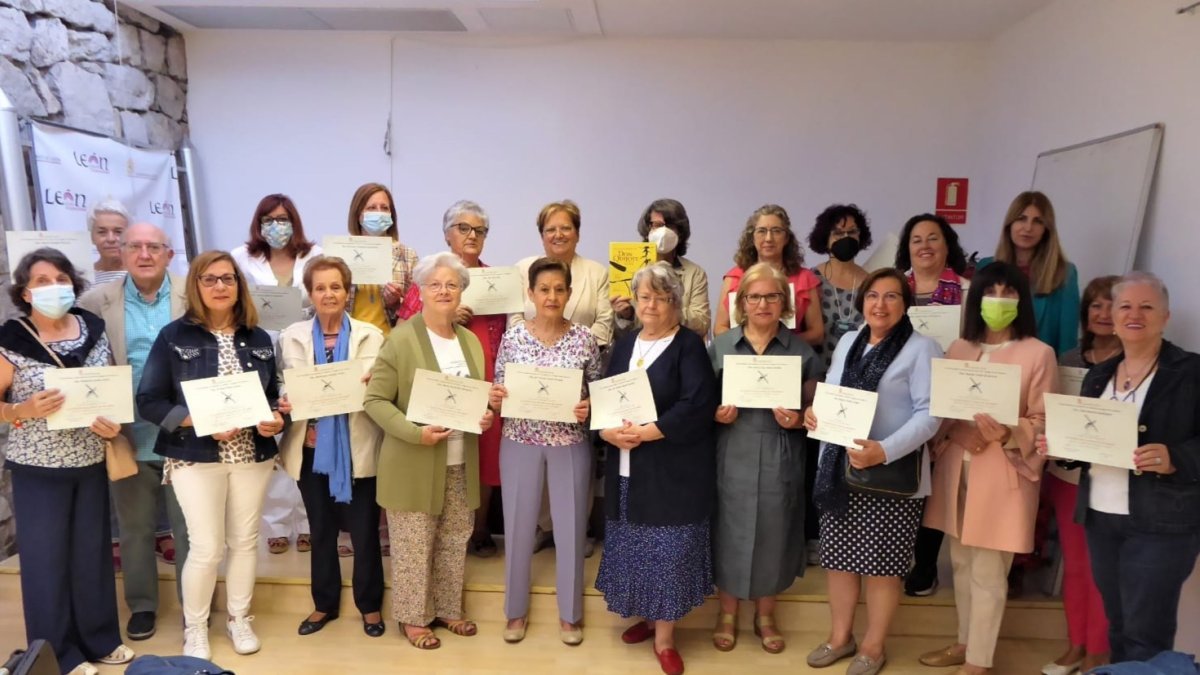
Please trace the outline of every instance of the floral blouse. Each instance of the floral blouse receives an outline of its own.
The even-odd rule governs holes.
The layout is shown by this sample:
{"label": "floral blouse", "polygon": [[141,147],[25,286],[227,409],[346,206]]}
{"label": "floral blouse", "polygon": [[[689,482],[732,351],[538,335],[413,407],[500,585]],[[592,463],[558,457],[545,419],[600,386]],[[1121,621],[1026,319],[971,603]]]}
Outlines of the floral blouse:
{"label": "floral blouse", "polygon": [[[524,321],[508,329],[503,338],[496,358],[495,383],[503,383],[506,365],[512,363],[550,367],[580,369],[584,371],[584,385],[580,395],[581,399],[587,396],[586,384],[601,378],[599,347],[589,328],[573,323],[552,347],[545,346],[529,331]],[[504,438],[528,445],[563,446],[585,442],[588,434],[586,424],[510,418],[503,418],[502,434]]]}

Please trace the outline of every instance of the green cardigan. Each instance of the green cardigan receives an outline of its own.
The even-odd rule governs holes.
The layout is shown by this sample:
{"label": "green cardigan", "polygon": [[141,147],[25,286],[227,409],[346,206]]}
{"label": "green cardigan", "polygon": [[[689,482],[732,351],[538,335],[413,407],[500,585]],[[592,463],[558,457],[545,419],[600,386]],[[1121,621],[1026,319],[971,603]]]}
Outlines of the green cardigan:
{"label": "green cardigan", "polygon": [[[417,315],[395,327],[388,336],[373,366],[364,401],[364,410],[385,432],[379,455],[377,478],[377,503],[385,509],[406,512],[420,512],[439,515],[443,508],[446,479],[447,441],[443,440],[432,447],[420,444],[421,426],[407,420],[406,413],[417,368],[441,372],[423,318]],[[463,436],[468,507],[473,511],[479,504],[478,434],[467,433]],[[466,359],[471,377],[482,380],[483,358],[481,345],[475,335],[465,328],[456,324],[455,331]]]}

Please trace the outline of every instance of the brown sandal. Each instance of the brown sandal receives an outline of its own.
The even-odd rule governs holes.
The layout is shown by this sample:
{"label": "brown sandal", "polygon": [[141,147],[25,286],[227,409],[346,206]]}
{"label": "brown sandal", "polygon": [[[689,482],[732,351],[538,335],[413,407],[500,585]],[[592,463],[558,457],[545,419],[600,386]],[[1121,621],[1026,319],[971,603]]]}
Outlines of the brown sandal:
{"label": "brown sandal", "polygon": [[754,632],[761,640],[761,644],[764,651],[773,654],[778,654],[785,650],[786,644],[784,638],[779,635],[770,636],[764,635],[761,629],[765,627],[770,628],[774,627],[773,616],[756,616],[754,622]]}
{"label": "brown sandal", "polygon": [[289,538],[283,537],[279,537],[277,538],[269,538],[267,542],[267,546],[270,553],[275,554],[281,554],[288,551],[290,544]]}
{"label": "brown sandal", "polygon": [[[718,651],[727,652],[733,650],[737,642],[737,617],[735,613],[727,613],[719,612],[718,621],[713,633],[712,638],[713,645]],[[721,630],[726,626],[730,627],[729,631]]]}
{"label": "brown sandal", "polygon": [[449,619],[435,618],[431,624],[434,627],[444,628],[457,635],[467,637],[476,635],[477,631],[477,626],[473,621],[458,619]]}
{"label": "brown sandal", "polygon": [[297,534],[296,543],[296,547],[297,551],[302,553],[309,552],[312,550],[311,534]]}
{"label": "brown sandal", "polygon": [[415,635],[410,635],[407,629],[409,625],[401,624],[401,630],[407,640],[413,647],[423,650],[431,650],[438,649],[441,645],[440,641],[429,627],[425,627],[424,631]]}

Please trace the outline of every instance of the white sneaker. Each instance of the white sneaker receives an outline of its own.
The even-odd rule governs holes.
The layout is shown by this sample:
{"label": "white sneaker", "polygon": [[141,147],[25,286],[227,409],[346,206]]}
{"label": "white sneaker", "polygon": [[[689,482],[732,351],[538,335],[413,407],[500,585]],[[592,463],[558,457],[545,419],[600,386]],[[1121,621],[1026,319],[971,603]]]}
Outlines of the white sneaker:
{"label": "white sneaker", "polygon": [[183,655],[206,660],[211,660],[211,653],[208,636],[208,627],[205,623],[204,625],[193,625],[185,626],[184,635]]}
{"label": "white sneaker", "polygon": [[261,649],[261,642],[250,626],[253,616],[230,617],[226,623],[227,633],[233,644],[234,652],[243,655],[254,654]]}
{"label": "white sneaker", "polygon": [[67,675],[99,675],[99,670],[91,664],[87,662],[83,662],[70,671]]}

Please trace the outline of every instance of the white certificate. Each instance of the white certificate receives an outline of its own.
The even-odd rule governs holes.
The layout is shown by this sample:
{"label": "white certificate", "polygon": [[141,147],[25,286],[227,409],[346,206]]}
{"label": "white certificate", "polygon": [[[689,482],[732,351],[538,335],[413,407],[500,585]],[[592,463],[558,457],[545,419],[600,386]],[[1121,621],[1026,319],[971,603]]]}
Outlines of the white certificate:
{"label": "white certificate", "polygon": [[509,314],[524,312],[525,286],[518,267],[505,267],[469,268],[471,281],[462,294],[461,304],[469,307],[475,315]]}
{"label": "white certificate", "polygon": [[976,414],[987,413],[999,423],[1012,426],[1018,424],[1021,380],[1021,366],[1014,364],[986,363],[953,359],[935,358],[932,362],[932,380],[930,414],[945,419],[973,420]]}
{"label": "white certificate", "polygon": [[799,410],[803,407],[802,396],[803,374],[801,356],[726,355],[723,360],[722,385],[722,405],[735,405],[740,408],[759,408],[772,409],[776,407]]}
{"label": "white certificate", "polygon": [[232,375],[220,376],[180,382],[189,413],[197,436],[205,436],[230,430],[256,426],[259,422],[270,421],[274,419],[258,374],[252,371]]}
{"label": "white certificate", "polygon": [[393,281],[392,271],[393,267],[392,245],[394,241],[388,236],[370,236],[326,235],[322,241],[323,256],[341,258],[351,270],[353,283],[382,285]]}
{"label": "white certificate", "polygon": [[961,305],[928,305],[924,306],[913,306],[908,309],[908,314],[916,332],[934,339],[944,351],[959,337],[962,309]]}
{"label": "white certificate", "polygon": [[1059,393],[1071,396],[1079,396],[1081,391],[1082,383],[1088,369],[1075,367],[1060,366],[1058,369],[1059,377]]}
{"label": "white certificate", "polygon": [[293,407],[291,419],[313,419],[362,411],[366,387],[363,381],[363,365],[357,359],[325,364],[292,368],[283,371],[287,395]]}
{"label": "white certificate", "polygon": [[578,422],[573,411],[580,399],[583,374],[582,369],[574,369],[538,366],[511,363],[505,366],[504,379],[507,395],[502,404],[503,417],[574,423]]}
{"label": "white certificate", "polygon": [[48,368],[44,370],[44,386],[48,389],[59,389],[64,396],[64,403],[60,409],[46,418],[47,430],[58,430],[89,427],[97,417],[102,416],[115,423],[125,424],[134,422],[134,407],[131,366],[118,366],[73,368]]}
{"label": "white certificate", "polygon": [[[734,315],[733,311],[735,306],[736,291],[731,291],[728,295],[728,304],[731,323]],[[793,317],[782,320],[787,328],[794,330],[797,324],[797,319],[795,315],[791,316]],[[794,283],[789,283],[789,290],[794,303],[795,293],[795,288]]]}
{"label": "white certificate", "polygon": [[77,272],[90,283],[95,281],[93,261],[97,258],[88,231],[9,231],[5,233],[10,274],[17,268],[21,258],[31,251],[44,247],[56,249],[69,259],[75,265]]}
{"label": "white certificate", "polygon": [[878,398],[878,393],[818,382],[812,406],[813,412],[817,419],[817,430],[808,432],[808,438],[824,441],[849,448],[859,448],[854,439],[868,439],[875,414]]}
{"label": "white certificate", "polygon": [[1047,393],[1044,394],[1047,446],[1051,455],[1055,457],[1129,469],[1136,469],[1133,459],[1134,450],[1138,447],[1138,410],[1135,403]]}
{"label": "white certificate", "polygon": [[595,430],[623,426],[625,419],[637,425],[657,421],[658,415],[648,377],[645,370],[639,369],[589,383],[589,392],[591,404],[591,429]]}
{"label": "white certificate", "polygon": [[480,422],[486,412],[491,384],[487,381],[455,376],[422,369],[416,369],[406,415],[409,422],[433,425],[470,433],[482,433]]}
{"label": "white certificate", "polygon": [[254,286],[250,291],[259,316],[259,324],[263,329],[279,331],[304,318],[302,303],[301,289],[289,286]]}

